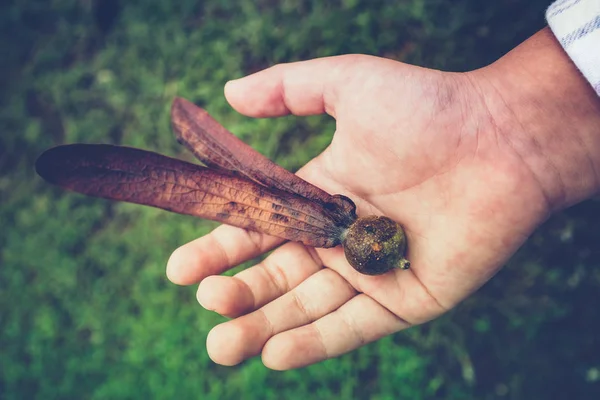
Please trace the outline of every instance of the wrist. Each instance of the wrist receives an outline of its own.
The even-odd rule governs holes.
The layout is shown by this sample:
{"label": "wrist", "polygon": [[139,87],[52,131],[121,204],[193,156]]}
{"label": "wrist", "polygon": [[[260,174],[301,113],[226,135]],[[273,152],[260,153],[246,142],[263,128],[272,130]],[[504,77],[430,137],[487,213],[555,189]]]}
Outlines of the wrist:
{"label": "wrist", "polygon": [[471,80],[477,84],[497,131],[509,144],[531,173],[543,192],[551,211],[562,209],[592,196],[600,190],[600,99],[563,50],[547,27],[539,32],[492,65],[470,73]]}

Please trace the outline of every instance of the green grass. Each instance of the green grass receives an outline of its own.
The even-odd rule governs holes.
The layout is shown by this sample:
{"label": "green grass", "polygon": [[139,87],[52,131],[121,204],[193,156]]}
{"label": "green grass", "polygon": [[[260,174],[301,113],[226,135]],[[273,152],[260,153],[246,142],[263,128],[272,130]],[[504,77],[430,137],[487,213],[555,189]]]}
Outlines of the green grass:
{"label": "green grass", "polygon": [[293,171],[327,146],[335,127],[331,120],[323,117],[252,120],[236,114],[227,105],[221,91],[226,81],[280,62],[348,53],[376,54],[430,67],[460,71],[487,65],[541,27],[547,0],[482,2],[473,0],[321,1],[284,0],[234,1],[149,0],[145,1],[13,0],[1,6],[0,186],[0,399],[129,399],[133,398],[272,399],[316,398],[429,399],[501,399],[560,398],[594,399],[600,397],[600,319],[596,306],[600,301],[599,203],[590,201],[555,217],[541,228],[503,271],[471,299],[438,321],[386,338],[340,358],[295,371],[273,372],[255,358],[231,369],[214,365],[206,355],[205,340],[209,329],[223,319],[197,306],[194,289],[169,284],[163,270],[172,249],[209,231],[215,224],[142,207],[106,202],[64,192],[42,182],[33,171],[34,160],[41,151],[56,144],[78,142],[121,143],[190,159],[170,134],[168,110],[173,96],[180,95],[205,106],[216,118],[257,149]]}

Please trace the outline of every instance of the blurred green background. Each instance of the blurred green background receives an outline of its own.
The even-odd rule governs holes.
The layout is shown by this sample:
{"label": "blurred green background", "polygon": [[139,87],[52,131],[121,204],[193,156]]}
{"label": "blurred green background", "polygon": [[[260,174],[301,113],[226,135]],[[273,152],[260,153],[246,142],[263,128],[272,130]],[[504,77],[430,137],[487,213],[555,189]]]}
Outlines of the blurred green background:
{"label": "blurred green background", "polygon": [[223,319],[197,306],[194,287],[184,288],[168,283],[163,270],[172,249],[211,230],[215,224],[143,207],[112,203],[67,193],[45,184],[33,172],[34,159],[41,151],[56,144],[76,142],[121,143],[191,159],[174,140],[169,127],[169,102],[178,94],[206,107],[216,118],[264,154],[294,171],[328,145],[335,123],[324,117],[253,120],[236,115],[227,105],[221,91],[226,81],[281,62],[348,53],[369,53],[445,70],[468,70],[489,64],[544,25],[543,13],[550,0],[453,0],[346,0],[172,1],[65,0],[7,1],[0,6],[1,53],[0,144],[0,399],[130,399],[139,398],[266,399],[325,398],[416,399],[600,399],[600,282],[599,203],[592,200],[553,217],[491,282],[458,308],[437,321],[386,338],[340,358],[286,373],[267,370],[257,357],[231,369],[214,365],[204,351],[207,331]]}

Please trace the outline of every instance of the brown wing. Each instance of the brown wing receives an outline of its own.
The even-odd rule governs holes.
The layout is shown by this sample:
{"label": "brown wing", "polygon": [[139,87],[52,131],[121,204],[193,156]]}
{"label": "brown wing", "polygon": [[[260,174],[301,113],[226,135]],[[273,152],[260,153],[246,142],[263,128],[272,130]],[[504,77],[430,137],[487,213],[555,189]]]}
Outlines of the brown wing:
{"label": "brown wing", "polygon": [[51,183],[87,195],[152,206],[175,212],[217,221],[316,247],[331,247],[339,245],[343,230],[323,212],[320,206],[299,196],[275,189],[270,189],[244,178],[223,170],[214,170],[143,150],[119,146],[75,144],[52,148],[41,155],[36,162],[36,169],[39,175]]}
{"label": "brown wing", "polygon": [[230,132],[210,116],[205,110],[182,98],[176,98],[171,107],[172,125],[178,141],[185,146],[201,161],[209,167],[235,171],[267,187],[271,187],[296,194],[319,203],[324,207],[325,211],[335,220],[338,225],[348,227],[356,218],[354,203],[346,197],[339,195],[333,196],[304,180],[273,162],[246,144]]}

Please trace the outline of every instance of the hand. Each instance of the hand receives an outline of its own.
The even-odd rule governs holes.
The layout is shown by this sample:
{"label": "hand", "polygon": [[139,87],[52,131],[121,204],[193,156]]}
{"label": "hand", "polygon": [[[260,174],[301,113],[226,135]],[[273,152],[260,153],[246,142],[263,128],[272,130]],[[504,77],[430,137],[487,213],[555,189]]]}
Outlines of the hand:
{"label": "hand", "polygon": [[[207,347],[210,357],[219,364],[233,365],[261,353],[266,367],[289,370],[343,354],[386,335],[432,319],[450,309],[490,279],[549,213],[590,196],[598,187],[595,173],[598,163],[588,154],[600,154],[599,130],[600,104],[546,29],[490,67],[469,73],[444,73],[368,56],[342,56],[277,66],[228,84],[224,91],[234,109],[251,117],[273,117],[287,114],[304,115],[327,113],[336,118],[337,130],[330,146],[301,170],[300,176],[329,192],[346,194],[357,203],[359,215],[383,214],[403,224],[408,235],[410,268],[374,277],[359,274],[348,265],[341,249],[312,249],[297,243],[285,243],[259,264],[228,278],[217,275],[282,243],[278,239],[225,226],[174,251],[167,268],[169,279],[178,284],[200,283],[197,297],[203,307],[234,319],[215,327],[208,336]],[[578,105],[567,110],[553,98],[539,68],[532,72],[533,62],[545,54],[555,62],[541,65],[548,75],[569,72],[563,79]],[[549,134],[572,123],[569,140],[557,148],[557,137]],[[576,182],[568,182],[569,174],[578,176]],[[566,112],[556,115],[555,108]]]}

